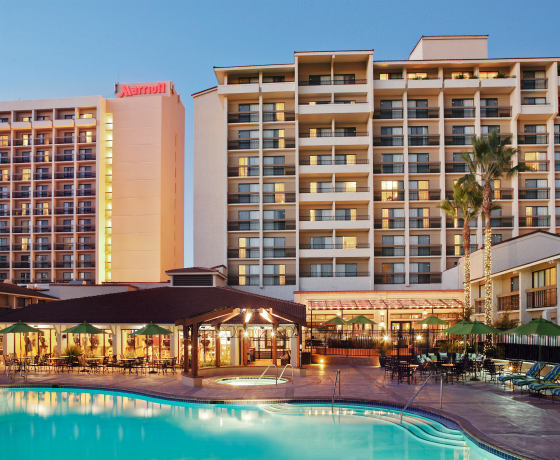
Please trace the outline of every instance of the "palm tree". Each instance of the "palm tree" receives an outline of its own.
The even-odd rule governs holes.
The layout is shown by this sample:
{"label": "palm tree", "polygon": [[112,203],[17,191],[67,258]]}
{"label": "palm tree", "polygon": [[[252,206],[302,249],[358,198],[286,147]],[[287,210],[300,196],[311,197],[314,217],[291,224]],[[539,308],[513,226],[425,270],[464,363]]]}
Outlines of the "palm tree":
{"label": "palm tree", "polygon": [[453,184],[453,192],[452,199],[447,198],[441,201],[437,207],[454,220],[463,219],[462,238],[463,242],[464,254],[464,313],[470,310],[471,301],[470,297],[470,246],[471,234],[470,221],[478,217],[481,211],[483,201],[482,194],[482,188],[475,180],[471,180],[460,183]]}
{"label": "palm tree", "polygon": [[[527,170],[524,165],[512,166],[512,159],[518,153],[517,149],[508,146],[511,140],[511,136],[499,140],[497,132],[493,131],[486,137],[482,136],[478,138],[474,135],[472,139],[473,153],[463,152],[461,156],[468,166],[469,173],[457,182],[461,183],[466,181],[477,180],[482,184],[482,212],[485,218],[484,243],[485,307],[485,323],[489,325],[492,323],[492,296],[491,273],[491,214],[493,202],[493,195],[492,184],[494,180],[498,180],[503,177],[512,178],[519,172]],[[491,345],[487,341],[487,346]]]}

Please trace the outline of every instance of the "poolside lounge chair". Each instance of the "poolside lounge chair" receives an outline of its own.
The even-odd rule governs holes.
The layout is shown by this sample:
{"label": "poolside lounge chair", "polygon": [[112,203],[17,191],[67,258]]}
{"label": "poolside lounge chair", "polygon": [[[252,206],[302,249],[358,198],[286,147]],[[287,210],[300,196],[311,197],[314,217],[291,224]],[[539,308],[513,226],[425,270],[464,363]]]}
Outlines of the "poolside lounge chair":
{"label": "poolside lounge chair", "polygon": [[507,382],[517,379],[530,378],[534,378],[540,371],[544,367],[545,363],[537,363],[539,362],[533,364],[529,370],[524,374],[515,374],[505,375],[498,377],[497,382],[501,383],[505,386]]}
{"label": "poolside lounge chair", "polygon": [[537,393],[540,399],[541,395],[545,392],[551,390],[559,388],[560,390],[560,380],[559,382],[560,374],[560,365],[556,365],[540,382],[530,383],[528,389],[530,394],[533,393]]}
{"label": "poolside lounge chair", "polygon": [[523,387],[529,385],[533,383],[553,383],[557,379],[560,372],[560,366],[556,366],[540,380],[537,376],[526,378],[519,379],[515,379],[512,381],[513,385],[513,389],[515,392],[515,387],[518,386],[521,388],[521,392],[523,395]]}
{"label": "poolside lounge chair", "polygon": [[551,391],[552,395],[552,401],[554,404],[554,397],[556,396],[560,396],[560,388],[556,388],[558,389],[554,389]]}

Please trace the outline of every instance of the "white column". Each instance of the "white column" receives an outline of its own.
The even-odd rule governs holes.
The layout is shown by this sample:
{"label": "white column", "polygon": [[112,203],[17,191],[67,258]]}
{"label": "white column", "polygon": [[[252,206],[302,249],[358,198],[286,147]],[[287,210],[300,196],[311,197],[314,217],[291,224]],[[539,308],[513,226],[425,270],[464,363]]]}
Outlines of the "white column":
{"label": "white column", "polygon": [[237,337],[232,337],[230,340],[230,365],[235,366],[236,366],[240,365],[239,358],[239,351],[238,353],[239,345],[239,340],[241,340]]}
{"label": "white column", "polygon": [[170,356],[173,357],[178,357],[179,355],[179,332],[178,327],[175,326],[172,328],[173,332],[170,338]]}
{"label": "white column", "polygon": [[56,347],[56,351],[58,356],[61,356],[62,352],[62,340],[63,342],[61,331],[63,330],[63,326],[58,325],[54,325],[54,328],[56,332],[56,338],[57,342]]}
{"label": "white column", "polygon": [[292,366],[296,367],[297,361],[298,351],[299,353],[297,342],[297,336],[293,336],[295,337],[291,337],[289,342],[290,344],[290,364],[292,364]]}
{"label": "white column", "polygon": [[532,274],[531,269],[527,269],[519,271],[519,305],[520,313],[519,311],[520,323],[523,324],[531,321],[532,316],[527,310],[527,295],[526,290],[532,288]]}

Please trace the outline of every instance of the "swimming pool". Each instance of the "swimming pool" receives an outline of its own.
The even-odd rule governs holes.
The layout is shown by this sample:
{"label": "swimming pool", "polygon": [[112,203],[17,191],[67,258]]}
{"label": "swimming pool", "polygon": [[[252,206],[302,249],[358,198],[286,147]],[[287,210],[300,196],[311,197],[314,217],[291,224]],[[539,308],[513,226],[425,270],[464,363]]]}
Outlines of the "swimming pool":
{"label": "swimming pool", "polygon": [[235,386],[266,385],[272,385],[286,383],[290,380],[283,378],[268,377],[229,377],[216,379],[217,383]]}
{"label": "swimming pool", "polygon": [[448,460],[497,460],[495,456],[465,441],[460,431],[418,416],[405,417],[404,426],[399,426],[396,416],[380,408],[361,406],[335,407],[334,415],[329,404],[285,404],[253,405],[197,404],[171,401],[125,393],[68,389],[0,389],[0,442],[3,458],[34,459],[96,458],[141,459],[201,459],[225,460],[258,459],[355,460],[359,459]]}

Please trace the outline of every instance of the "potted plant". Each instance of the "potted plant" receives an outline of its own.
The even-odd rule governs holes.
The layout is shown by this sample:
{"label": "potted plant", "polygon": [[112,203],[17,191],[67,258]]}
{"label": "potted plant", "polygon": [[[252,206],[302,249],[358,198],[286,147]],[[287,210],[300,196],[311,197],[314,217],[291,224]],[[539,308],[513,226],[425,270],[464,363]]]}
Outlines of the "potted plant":
{"label": "potted plant", "polygon": [[82,353],[82,348],[76,345],[70,345],[65,348],[62,353],[62,356],[69,357],[72,364],[72,367],[79,366],[78,358]]}
{"label": "potted plant", "polygon": [[389,352],[393,347],[392,343],[383,340],[378,344],[379,359],[381,367],[385,367],[387,359],[387,356]]}

